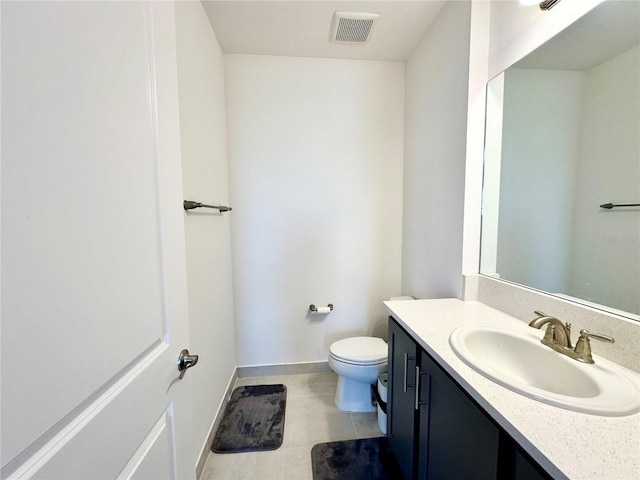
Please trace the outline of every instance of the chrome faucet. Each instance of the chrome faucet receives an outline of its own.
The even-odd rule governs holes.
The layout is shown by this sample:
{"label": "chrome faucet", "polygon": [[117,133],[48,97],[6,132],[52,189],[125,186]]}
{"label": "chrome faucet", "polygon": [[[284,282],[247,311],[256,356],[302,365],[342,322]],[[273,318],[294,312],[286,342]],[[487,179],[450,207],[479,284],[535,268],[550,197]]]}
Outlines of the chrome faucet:
{"label": "chrome faucet", "polygon": [[580,362],[593,364],[594,360],[591,354],[590,338],[594,338],[598,340],[613,343],[614,339],[608,336],[599,334],[593,334],[584,329],[580,331],[580,336],[574,349],[571,343],[571,323],[563,323],[555,317],[549,316],[544,313],[536,310],[534,313],[539,316],[530,322],[529,326],[539,329],[543,326],[547,325],[546,331],[541,343],[551,348],[556,351]]}

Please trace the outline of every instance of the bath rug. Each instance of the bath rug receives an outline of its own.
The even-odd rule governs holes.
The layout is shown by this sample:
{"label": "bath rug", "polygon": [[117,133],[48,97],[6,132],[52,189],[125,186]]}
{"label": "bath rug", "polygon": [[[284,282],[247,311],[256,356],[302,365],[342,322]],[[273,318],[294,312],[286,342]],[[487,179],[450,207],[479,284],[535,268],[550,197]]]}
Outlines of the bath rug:
{"label": "bath rug", "polygon": [[313,480],[396,480],[404,478],[400,468],[390,448],[386,436],[373,438],[315,444],[312,448],[311,453],[313,476]]}
{"label": "bath rug", "polygon": [[226,408],[212,445],[212,451],[216,453],[233,453],[272,450],[279,448],[283,441],[286,400],[286,387],[281,384],[237,387],[233,392]]}

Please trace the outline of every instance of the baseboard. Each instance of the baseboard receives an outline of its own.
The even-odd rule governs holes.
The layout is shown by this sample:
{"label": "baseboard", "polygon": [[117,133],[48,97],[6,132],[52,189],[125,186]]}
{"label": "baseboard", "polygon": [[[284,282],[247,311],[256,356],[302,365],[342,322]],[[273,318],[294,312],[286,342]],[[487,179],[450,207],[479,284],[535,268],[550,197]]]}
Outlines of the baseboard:
{"label": "baseboard", "polygon": [[288,364],[249,366],[237,367],[238,378],[255,377],[278,375],[297,374],[320,373],[331,371],[327,361],[320,361],[316,362],[312,362]]}

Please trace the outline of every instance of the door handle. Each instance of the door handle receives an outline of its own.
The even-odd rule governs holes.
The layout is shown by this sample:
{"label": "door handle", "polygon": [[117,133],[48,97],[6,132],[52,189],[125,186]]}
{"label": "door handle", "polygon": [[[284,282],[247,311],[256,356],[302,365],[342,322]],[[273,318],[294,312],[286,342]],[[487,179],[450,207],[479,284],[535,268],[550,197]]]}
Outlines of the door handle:
{"label": "door handle", "polygon": [[177,364],[178,366],[178,371],[180,371],[179,379],[182,379],[187,370],[188,369],[196,365],[198,361],[198,355],[190,355],[188,349],[183,349],[180,353]]}

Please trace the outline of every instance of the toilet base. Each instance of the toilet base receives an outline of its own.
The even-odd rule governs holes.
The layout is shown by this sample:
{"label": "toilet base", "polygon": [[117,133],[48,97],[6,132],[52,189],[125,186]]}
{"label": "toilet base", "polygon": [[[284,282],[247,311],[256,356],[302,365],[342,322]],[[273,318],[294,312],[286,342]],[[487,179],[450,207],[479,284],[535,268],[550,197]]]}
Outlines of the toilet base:
{"label": "toilet base", "polygon": [[338,409],[344,412],[376,412],[376,407],[372,397],[372,384],[359,382],[339,375],[335,397],[335,404]]}

